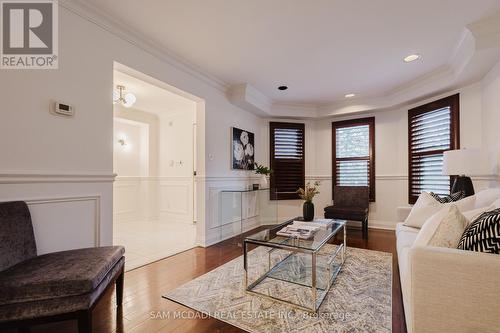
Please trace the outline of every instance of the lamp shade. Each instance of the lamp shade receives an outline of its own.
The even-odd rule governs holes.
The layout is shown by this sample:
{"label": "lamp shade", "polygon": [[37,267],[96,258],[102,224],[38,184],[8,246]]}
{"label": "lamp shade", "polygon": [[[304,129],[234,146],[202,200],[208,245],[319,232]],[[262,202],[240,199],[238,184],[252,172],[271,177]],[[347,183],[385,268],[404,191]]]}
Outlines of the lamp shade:
{"label": "lamp shade", "polygon": [[444,151],[443,168],[443,175],[465,175],[469,176],[486,175],[488,172],[488,166],[487,155],[478,149],[461,149],[457,150]]}

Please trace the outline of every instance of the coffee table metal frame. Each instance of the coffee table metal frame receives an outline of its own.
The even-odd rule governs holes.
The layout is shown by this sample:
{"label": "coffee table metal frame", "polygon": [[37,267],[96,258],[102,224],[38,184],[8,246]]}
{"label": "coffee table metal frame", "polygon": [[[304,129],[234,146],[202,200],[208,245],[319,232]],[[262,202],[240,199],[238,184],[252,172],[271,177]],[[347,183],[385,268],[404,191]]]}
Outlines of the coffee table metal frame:
{"label": "coffee table metal frame", "polygon": [[[328,292],[340,271],[345,261],[346,255],[346,221],[335,220],[337,224],[341,222],[342,226],[333,231],[322,240],[315,249],[308,249],[303,247],[299,247],[298,243],[303,240],[288,238],[285,242],[277,243],[246,238],[243,243],[244,261],[244,281],[246,292],[284,303],[305,311],[317,313]],[[273,278],[270,274],[277,269],[291,256],[298,253],[303,253],[311,256],[311,296],[313,306],[310,308],[297,304],[269,295],[264,294],[254,290],[265,278]],[[331,258],[327,262],[326,272],[331,276],[327,277],[327,285],[323,293],[321,294],[319,299],[317,299],[318,290],[317,285],[317,259],[318,255],[326,255],[319,252],[331,239],[337,235],[340,230],[343,230],[343,241],[332,254],[325,254]],[[248,279],[248,246],[251,244],[271,248],[268,252],[268,270],[256,280],[249,284]],[[291,251],[286,257],[271,267],[271,253],[277,249]],[[329,272],[332,263],[337,257],[340,252],[341,258],[340,263],[333,272]],[[285,282],[304,286],[305,285],[292,281],[285,281]]]}

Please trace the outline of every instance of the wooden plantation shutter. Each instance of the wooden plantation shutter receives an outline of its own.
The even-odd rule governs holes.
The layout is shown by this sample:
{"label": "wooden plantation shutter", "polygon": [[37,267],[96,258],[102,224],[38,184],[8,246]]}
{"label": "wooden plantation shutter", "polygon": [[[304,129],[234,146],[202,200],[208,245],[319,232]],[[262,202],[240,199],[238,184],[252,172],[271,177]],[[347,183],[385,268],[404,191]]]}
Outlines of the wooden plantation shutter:
{"label": "wooden plantation shutter", "polygon": [[418,197],[423,191],[436,193],[442,195],[450,194],[451,179],[450,176],[442,175],[443,161],[444,152],[448,150],[459,149],[459,96],[458,94],[409,110],[408,116],[408,125],[409,139],[408,143],[409,159],[409,203],[415,203]]}
{"label": "wooden plantation shutter", "polygon": [[368,186],[370,189],[370,201],[375,201],[375,152],[374,148],[375,140],[375,117],[364,118],[342,121],[332,123],[332,156],[333,186],[337,185],[352,186]]}
{"label": "wooden plantation shutter", "polygon": [[273,171],[271,175],[271,199],[275,200],[292,199],[297,199],[299,198],[296,192],[299,187],[304,187],[305,179],[305,128],[304,124],[294,123],[270,122],[270,166]]}

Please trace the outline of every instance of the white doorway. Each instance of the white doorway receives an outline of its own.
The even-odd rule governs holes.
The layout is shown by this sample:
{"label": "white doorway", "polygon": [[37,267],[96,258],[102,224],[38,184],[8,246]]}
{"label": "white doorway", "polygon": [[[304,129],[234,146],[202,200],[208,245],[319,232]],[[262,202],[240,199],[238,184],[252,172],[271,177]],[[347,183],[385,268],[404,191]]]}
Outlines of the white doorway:
{"label": "white doorway", "polygon": [[117,175],[113,189],[113,244],[126,246],[125,269],[130,270],[192,248],[196,245],[195,198],[195,190],[194,174],[196,170],[195,152],[196,102],[166,89],[152,84],[120,71],[114,70],[114,87],[123,86],[126,92],[134,93],[137,101],[131,106],[118,102],[114,104],[114,124],[113,155],[114,171]]}

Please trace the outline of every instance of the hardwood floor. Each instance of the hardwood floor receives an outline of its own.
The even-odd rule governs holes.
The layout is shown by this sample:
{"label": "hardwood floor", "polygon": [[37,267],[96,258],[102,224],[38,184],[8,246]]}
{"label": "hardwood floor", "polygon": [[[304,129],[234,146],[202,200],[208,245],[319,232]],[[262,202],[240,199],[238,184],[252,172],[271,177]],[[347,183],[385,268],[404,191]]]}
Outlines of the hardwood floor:
{"label": "hardwood floor", "polygon": [[[169,312],[180,311],[188,315],[201,317],[201,315],[181,305],[162,298],[161,295],[241,255],[241,248],[228,242],[224,242],[207,248],[195,248],[126,273],[123,306],[121,310],[116,310],[114,290],[110,290],[100,301],[93,312],[93,327],[95,332],[162,332],[213,333],[244,332],[239,329],[213,318],[186,318],[154,319],[160,314],[165,314]],[[375,230],[369,230],[369,240],[362,239],[360,230],[348,229],[348,246],[388,252],[393,254],[393,333],[406,332],[395,246],[395,235],[393,231]],[[33,327],[30,332],[77,332],[76,322],[63,322]]]}

